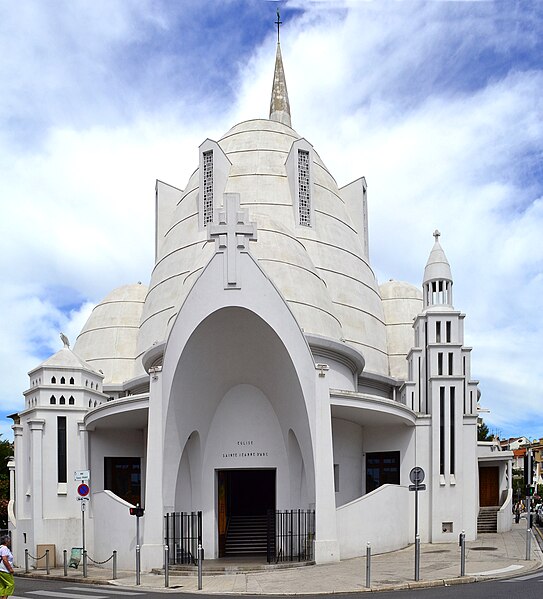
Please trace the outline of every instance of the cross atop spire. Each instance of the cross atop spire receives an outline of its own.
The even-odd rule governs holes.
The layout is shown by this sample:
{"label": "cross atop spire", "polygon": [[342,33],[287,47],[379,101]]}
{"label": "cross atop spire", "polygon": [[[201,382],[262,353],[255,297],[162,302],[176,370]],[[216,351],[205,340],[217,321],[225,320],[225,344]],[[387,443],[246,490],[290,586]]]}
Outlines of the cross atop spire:
{"label": "cross atop spire", "polygon": [[441,235],[441,234],[438,229],[436,229],[433,234],[434,237],[436,242],[438,242]]}
{"label": "cross atop spire", "polygon": [[279,45],[280,41],[280,26],[282,23],[282,21],[280,19],[280,12],[278,6],[277,9],[277,20],[275,23],[277,26],[277,42]]}
{"label": "cross atop spire", "polygon": [[285,76],[282,59],[279,39],[281,22],[279,10],[277,7],[277,21],[275,22],[277,26],[277,46],[275,67],[270,106],[269,118],[273,121],[279,122],[291,127],[290,105],[289,102]]}

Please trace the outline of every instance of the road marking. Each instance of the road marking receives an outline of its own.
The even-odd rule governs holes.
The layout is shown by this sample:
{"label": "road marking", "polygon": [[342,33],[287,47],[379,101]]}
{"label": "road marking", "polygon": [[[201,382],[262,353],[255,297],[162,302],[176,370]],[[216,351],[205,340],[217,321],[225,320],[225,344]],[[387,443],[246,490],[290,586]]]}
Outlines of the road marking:
{"label": "road marking", "polygon": [[514,582],[528,580],[536,578],[541,578],[543,575],[543,571],[542,573],[541,571],[534,574],[517,577],[515,578],[502,581],[503,582]]}
{"label": "road marking", "polygon": [[[140,594],[145,591],[127,591],[115,590],[107,588],[108,589],[102,590],[102,588],[99,592],[107,593],[109,595],[115,595],[134,596]],[[80,591],[87,592],[92,592],[90,593],[97,592],[96,588],[88,587],[63,587],[64,590]]]}
{"label": "road marking", "polygon": [[471,573],[468,575],[475,576],[492,575],[497,574],[514,571],[523,568],[523,566],[519,565],[514,565],[514,564],[507,567],[499,569],[481,572],[473,573]]}
{"label": "road marking", "polygon": [[44,597],[58,597],[64,599],[82,599],[83,596],[87,599],[108,599],[108,595],[87,595],[67,593],[58,592],[42,590],[37,591],[29,591],[25,594],[32,595],[36,595]]}

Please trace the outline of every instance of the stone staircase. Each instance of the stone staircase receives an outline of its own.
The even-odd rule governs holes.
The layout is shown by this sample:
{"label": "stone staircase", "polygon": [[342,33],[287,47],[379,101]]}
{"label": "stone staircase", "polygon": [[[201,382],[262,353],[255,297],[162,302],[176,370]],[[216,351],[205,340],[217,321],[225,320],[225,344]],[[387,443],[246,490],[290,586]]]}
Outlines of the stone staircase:
{"label": "stone staircase", "polygon": [[479,513],[477,521],[477,533],[497,533],[497,513],[500,509],[499,506],[492,506],[490,507],[481,507]]}
{"label": "stone staircase", "polygon": [[267,551],[267,515],[259,516],[231,516],[229,523],[228,528],[225,546],[225,557],[234,556],[245,556],[266,555]]}

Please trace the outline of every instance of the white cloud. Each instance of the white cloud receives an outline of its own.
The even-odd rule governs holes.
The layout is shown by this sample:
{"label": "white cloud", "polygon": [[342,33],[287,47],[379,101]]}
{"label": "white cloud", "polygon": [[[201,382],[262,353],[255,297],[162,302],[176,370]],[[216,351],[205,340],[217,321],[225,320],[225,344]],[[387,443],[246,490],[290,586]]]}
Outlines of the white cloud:
{"label": "white cloud", "polygon": [[[473,346],[473,375],[481,380],[484,405],[493,409],[486,421],[504,427],[513,420],[508,415],[511,400],[525,412],[542,417],[536,391],[543,383],[537,359],[542,353],[543,244],[538,240],[543,226],[541,157],[543,153],[542,69],[526,58],[537,46],[541,12],[529,14],[512,4],[506,24],[498,4],[351,2],[302,2],[305,13],[283,24],[282,43],[294,128],[309,139],[341,185],[363,174],[369,183],[371,253],[380,280],[394,277],[418,284],[433,241],[430,233],[439,227],[455,281],[455,305],[467,313],[466,337]],[[65,12],[28,2],[18,11],[1,11],[0,53],[11,58],[0,65],[0,80],[5,91],[0,99],[0,194],[3,216],[0,226],[0,263],[8,284],[0,292],[0,309],[11,318],[3,324],[0,375],[8,383],[0,400],[5,411],[20,408],[26,371],[37,364],[43,352],[57,349],[59,326],[73,341],[90,307],[116,286],[149,278],[153,258],[154,182],[157,178],[182,188],[196,165],[196,148],[207,136],[216,139],[238,120],[267,116],[275,50],[274,30],[246,63],[237,59],[238,48],[221,44],[222,58],[238,68],[228,87],[239,90],[236,102],[226,103],[230,90],[211,86],[218,63],[198,45],[198,53],[168,47],[183,27],[182,14],[171,15],[162,3],[99,3],[69,3]],[[170,93],[177,60],[179,73],[190,73],[176,96]],[[189,31],[202,42],[207,32]]]}

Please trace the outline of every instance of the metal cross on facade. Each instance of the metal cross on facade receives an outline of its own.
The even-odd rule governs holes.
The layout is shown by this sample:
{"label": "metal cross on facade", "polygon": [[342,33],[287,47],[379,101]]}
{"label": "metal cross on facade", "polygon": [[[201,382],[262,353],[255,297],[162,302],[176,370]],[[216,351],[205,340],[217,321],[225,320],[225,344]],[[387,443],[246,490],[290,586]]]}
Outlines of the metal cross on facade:
{"label": "metal cross on facade", "polygon": [[246,223],[248,217],[246,211],[239,209],[239,194],[228,193],[224,196],[224,207],[217,211],[217,221],[208,226],[208,240],[215,239],[216,245],[216,252],[225,253],[225,289],[239,289],[241,285],[237,259],[238,252],[248,251],[247,240],[257,240],[256,223]]}

